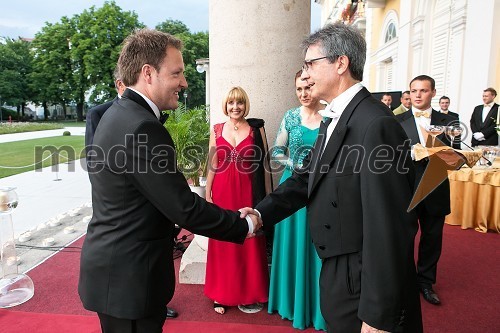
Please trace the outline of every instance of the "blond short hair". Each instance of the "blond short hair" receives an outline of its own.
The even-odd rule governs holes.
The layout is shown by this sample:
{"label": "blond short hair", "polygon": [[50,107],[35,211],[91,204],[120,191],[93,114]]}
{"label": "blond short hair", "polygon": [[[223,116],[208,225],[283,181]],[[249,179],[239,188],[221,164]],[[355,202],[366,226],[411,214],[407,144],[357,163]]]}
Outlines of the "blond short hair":
{"label": "blond short hair", "polygon": [[245,105],[245,110],[244,117],[245,117],[249,114],[250,106],[250,102],[247,94],[244,89],[238,86],[231,88],[223,99],[222,106],[223,113],[227,116],[228,116],[227,105],[228,101],[232,101],[243,102]]}

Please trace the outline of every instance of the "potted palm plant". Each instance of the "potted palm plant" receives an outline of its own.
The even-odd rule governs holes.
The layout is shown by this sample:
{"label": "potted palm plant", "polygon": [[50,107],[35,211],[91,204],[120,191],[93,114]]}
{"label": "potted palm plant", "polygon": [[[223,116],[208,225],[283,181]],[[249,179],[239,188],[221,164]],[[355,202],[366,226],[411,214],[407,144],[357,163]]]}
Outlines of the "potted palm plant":
{"label": "potted palm plant", "polygon": [[[179,169],[184,175],[189,183],[194,187],[200,187],[200,180],[204,175],[208,152],[209,136],[209,125],[207,109],[203,106],[187,109],[181,104],[175,111],[171,112],[165,124],[175,144],[177,156],[177,165]],[[204,197],[198,190],[193,190]]]}
{"label": "potted palm plant", "polygon": [[[179,169],[184,175],[190,184],[192,191],[205,198],[205,184],[201,184],[200,179],[205,176],[210,132],[207,109],[203,106],[187,110],[183,105],[180,105],[177,110],[171,112],[165,124],[175,144],[177,155],[177,165]],[[183,254],[181,261],[181,266],[179,272],[179,279],[180,283],[198,284],[203,284],[205,277],[205,269],[208,244],[208,240],[205,236],[195,235],[192,241]]]}

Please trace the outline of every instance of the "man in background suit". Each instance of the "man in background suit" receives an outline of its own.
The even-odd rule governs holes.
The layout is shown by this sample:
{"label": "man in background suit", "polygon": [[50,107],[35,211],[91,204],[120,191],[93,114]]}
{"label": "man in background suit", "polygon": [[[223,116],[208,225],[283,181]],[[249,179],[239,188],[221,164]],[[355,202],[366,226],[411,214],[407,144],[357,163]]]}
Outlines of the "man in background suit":
{"label": "man in background suit", "polygon": [[111,105],[121,97],[126,88],[119,74],[118,68],[115,68],[113,75],[115,88],[117,92],[117,96],[112,100],[102,104],[96,106],[90,109],[87,113],[86,117],[86,121],[85,142],[87,163],[89,163],[92,158],[92,152],[91,154],[93,140],[95,133],[95,131],[103,115]]}
{"label": "man in background suit", "polygon": [[[446,215],[450,213],[450,193],[449,182],[447,178],[416,207],[421,231],[417,265],[417,278],[418,286],[425,300],[434,305],[440,304],[440,300],[432,285],[436,283],[437,264],[441,254],[444,221]],[[411,141],[412,146],[419,143],[426,147],[426,141],[423,129],[431,125],[447,126],[456,122],[456,118],[432,109],[431,102],[436,93],[434,79],[425,75],[421,75],[414,78],[410,83],[410,93],[412,105],[411,111],[396,116]],[[416,188],[420,182],[428,163],[427,160],[414,161],[416,174]],[[447,145],[451,144],[444,134],[440,134],[437,138]]]}
{"label": "man in background suit", "polygon": [[242,219],[239,213],[221,209],[207,202],[191,191],[182,173],[177,169],[174,144],[167,130],[159,121],[160,111],[177,109],[179,92],[187,87],[181,50],[182,45],[180,40],[168,34],[153,30],[143,29],[131,35],[125,40],[118,62],[118,67],[124,84],[128,87],[123,94],[104,114],[96,130],[93,143],[96,153],[89,174],[92,187],[93,214],[82,249],[78,291],[85,309],[97,312],[103,333],[160,333],[166,317],[165,307],[172,297],[175,285],[172,244],[174,223],[195,233],[221,240],[243,243],[244,239],[260,227],[261,222],[254,214]]}
{"label": "man in background suit", "polygon": [[470,122],[471,131],[473,131],[472,146],[483,145],[498,145],[498,135],[496,130],[498,115],[498,104],[493,102],[497,94],[496,90],[492,88],[488,88],[483,91],[482,97],[484,104],[476,106],[473,112]]}
{"label": "man in background suit", "polygon": [[442,96],[439,100],[439,104],[440,108],[439,112],[450,115],[458,120],[459,120],[459,114],[451,111],[449,109],[450,102],[450,98],[446,96]]}
{"label": "man in background suit", "polygon": [[[460,125],[459,114],[451,111],[449,109],[450,102],[450,98],[446,96],[442,96],[439,100],[439,104],[440,108],[439,112],[445,114],[449,115],[449,116],[454,118],[456,121],[451,124],[454,125]],[[454,138],[454,141],[452,145],[454,149],[460,149],[461,147],[461,136],[457,136],[459,137]]]}
{"label": "man in background suit", "polygon": [[[320,278],[321,309],[328,326],[328,332],[422,332],[422,326],[413,255],[414,238],[417,230],[416,214],[407,210],[413,193],[414,175],[408,149],[403,146],[407,137],[390,110],[361,85],[366,52],[366,43],[360,32],[353,27],[339,23],[327,26],[308,37],[303,43],[305,54],[302,78],[310,84],[312,95],[331,102],[321,114],[329,119],[321,125],[319,135],[312,152],[304,163],[304,169],[295,173],[256,206],[267,229],[307,204],[312,239],[323,263]],[[379,154],[384,155],[385,163],[376,160]]]}
{"label": "man in background suit", "polygon": [[393,114],[396,115],[402,114],[403,113],[407,111],[411,108],[411,103],[410,92],[408,91],[404,91],[400,99],[401,103],[400,106],[399,106],[393,110]]}
{"label": "man in background suit", "polygon": [[388,93],[384,93],[381,98],[381,102],[388,106],[389,108],[390,110],[391,108],[392,100],[392,96]]}

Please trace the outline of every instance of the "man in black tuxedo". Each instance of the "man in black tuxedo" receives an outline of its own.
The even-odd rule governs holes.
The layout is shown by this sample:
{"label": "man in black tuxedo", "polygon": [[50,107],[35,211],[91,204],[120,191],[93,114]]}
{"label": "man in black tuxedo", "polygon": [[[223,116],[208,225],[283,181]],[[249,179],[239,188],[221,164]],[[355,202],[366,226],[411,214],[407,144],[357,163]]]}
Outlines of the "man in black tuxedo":
{"label": "man in black tuxedo", "polygon": [[[449,110],[450,102],[450,98],[446,96],[442,96],[441,98],[440,96],[439,102],[440,110],[437,110],[441,113],[446,114],[452,117],[456,120],[453,124],[458,126],[460,124],[459,115],[458,113],[453,112]],[[454,137],[454,141],[452,144],[453,148],[459,149],[461,148],[460,141],[461,143],[461,139],[460,137],[456,137],[455,139]]]}
{"label": "man in black tuxedo", "polygon": [[[117,92],[117,96],[112,100],[94,107],[89,110],[86,117],[85,147],[86,149],[86,158],[87,166],[91,168],[90,164],[93,157],[94,151],[92,148],[93,142],[94,137],[96,129],[102,117],[112,104],[122,96],[126,88],[119,74],[118,68],[115,68],[114,75],[114,80],[115,88]],[[176,318],[178,315],[177,311],[170,307],[166,307],[166,312],[167,318]],[[178,235],[179,228],[175,231]]]}
{"label": "man in black tuxedo", "polygon": [[439,100],[439,104],[440,108],[439,112],[450,115],[458,120],[459,120],[459,114],[451,111],[449,110],[450,102],[450,98],[446,96],[442,96]]}
{"label": "man in black tuxedo", "polygon": [[470,121],[470,126],[473,133],[473,137],[471,141],[472,146],[483,145],[498,145],[498,134],[496,130],[498,116],[498,112],[499,105],[493,101],[497,95],[496,89],[488,88],[483,91],[483,96],[482,96],[484,104],[475,107]]}
{"label": "man in black tuxedo", "polygon": [[97,312],[103,333],[160,333],[166,317],[165,307],[172,297],[175,285],[172,244],[174,223],[195,233],[221,240],[243,243],[244,239],[260,227],[261,222],[254,214],[242,219],[239,213],[225,210],[207,202],[191,191],[182,173],[177,169],[174,144],[168,132],[159,120],[161,110],[172,110],[178,107],[179,92],[187,87],[181,50],[181,41],[171,35],[153,30],[143,29],[131,35],[125,40],[118,62],[118,67],[124,84],[128,87],[123,94],[104,114],[96,130],[93,143],[96,153],[89,173],[92,189],[93,214],[82,249],[79,285],[79,294],[85,309]]}
{"label": "man in black tuxedo", "polygon": [[[416,207],[421,231],[417,264],[417,278],[418,286],[425,300],[434,305],[440,304],[440,299],[431,285],[436,284],[437,264],[441,254],[444,221],[446,215],[450,213],[450,193],[449,182],[447,178]],[[426,75],[421,75],[414,78],[410,83],[410,94],[412,105],[411,111],[396,116],[411,141],[412,146],[419,143],[426,147],[427,140],[432,141],[430,137],[425,136],[425,129],[431,125],[447,126],[456,123],[456,118],[432,109],[431,102],[436,93],[434,79]],[[420,182],[428,164],[428,160],[414,161],[416,176],[416,187]],[[439,135],[436,139],[450,146],[450,142],[444,133]]]}
{"label": "man in black tuxedo", "polygon": [[321,112],[327,121],[321,124],[319,135],[314,148],[304,163],[304,169],[297,171],[262,201],[257,206],[265,226],[270,227],[307,204],[311,235],[318,253],[323,262],[320,280],[321,309],[328,326],[328,332],[423,332],[413,256],[413,246],[417,228],[416,213],[407,211],[413,194],[414,174],[408,147],[403,145],[407,137],[390,110],[361,85],[366,52],[366,43],[360,32],[353,27],[342,24],[334,24],[325,27],[307,38],[303,43],[305,54],[302,78],[310,84],[312,94],[331,103]]}

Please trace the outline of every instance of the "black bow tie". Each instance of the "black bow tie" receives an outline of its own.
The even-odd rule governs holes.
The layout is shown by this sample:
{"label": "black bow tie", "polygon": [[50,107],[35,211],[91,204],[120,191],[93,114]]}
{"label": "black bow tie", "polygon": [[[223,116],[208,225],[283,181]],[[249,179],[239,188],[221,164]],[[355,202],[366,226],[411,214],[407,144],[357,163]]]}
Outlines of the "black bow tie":
{"label": "black bow tie", "polygon": [[166,122],[169,116],[169,114],[167,113],[161,113],[159,119],[160,123],[163,124]]}

